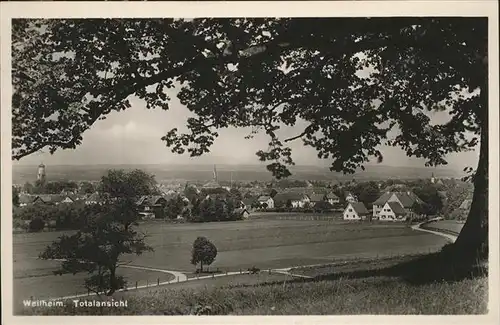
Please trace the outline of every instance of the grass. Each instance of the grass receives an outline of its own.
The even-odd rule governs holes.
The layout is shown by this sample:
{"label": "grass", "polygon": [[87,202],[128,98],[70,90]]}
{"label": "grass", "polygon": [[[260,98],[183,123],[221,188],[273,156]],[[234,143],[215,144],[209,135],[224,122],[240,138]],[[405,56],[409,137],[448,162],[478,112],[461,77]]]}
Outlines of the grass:
{"label": "grass", "polygon": [[[301,265],[327,263],[338,259],[384,257],[404,254],[423,253],[440,249],[447,241],[441,237],[411,230],[405,224],[377,224],[347,223],[339,221],[299,221],[267,220],[263,218],[258,220],[251,220],[235,222],[197,224],[166,224],[156,222],[142,223],[139,229],[149,234],[148,243],[155,248],[155,252],[125,258],[134,265],[193,273],[195,267],[190,264],[191,245],[197,236],[206,236],[217,246],[218,254],[214,263],[210,267],[211,271],[219,267],[220,272],[245,270],[254,266],[263,270]],[[59,236],[61,232],[48,233],[14,234],[14,290],[17,300],[32,297],[53,297],[73,295],[82,282],[82,277],[69,275],[60,277],[51,274],[58,264],[36,259],[39,253],[49,244]],[[132,277],[122,273],[133,286],[135,279],[147,279],[147,271],[134,270]]]}
{"label": "grass", "polygon": [[[376,275],[368,273],[375,268],[367,267],[368,263],[351,264],[351,272],[327,274],[313,280],[291,279],[284,280],[283,275],[269,275],[265,272],[255,275],[246,275],[202,281],[194,281],[187,286],[176,286],[124,293],[114,299],[127,299],[128,308],[105,309],[93,308],[73,308],[69,302],[62,308],[39,308],[23,310],[23,314],[52,315],[93,315],[97,314],[122,315],[194,315],[200,314],[217,315],[334,315],[379,314],[405,315],[414,314],[487,314],[487,278],[484,274],[474,278],[461,278],[456,281],[448,281],[444,279],[422,283],[411,283],[401,276],[408,269],[407,264],[414,262],[413,266],[423,266],[428,256],[414,258],[408,257],[398,262],[395,258],[385,261],[393,266],[382,267],[379,269],[397,269],[401,273],[390,275]],[[350,276],[350,275],[366,272],[364,276]],[[420,269],[420,274],[425,273],[426,269]]]}

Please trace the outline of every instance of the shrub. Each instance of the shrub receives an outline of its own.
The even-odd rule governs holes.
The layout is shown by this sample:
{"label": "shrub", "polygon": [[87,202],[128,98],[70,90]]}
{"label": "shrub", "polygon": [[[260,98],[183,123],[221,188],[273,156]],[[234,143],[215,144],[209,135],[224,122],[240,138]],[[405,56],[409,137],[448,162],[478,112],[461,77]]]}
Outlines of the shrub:
{"label": "shrub", "polygon": [[30,221],[28,228],[29,232],[38,232],[42,230],[45,226],[45,221],[40,218],[36,217]]}

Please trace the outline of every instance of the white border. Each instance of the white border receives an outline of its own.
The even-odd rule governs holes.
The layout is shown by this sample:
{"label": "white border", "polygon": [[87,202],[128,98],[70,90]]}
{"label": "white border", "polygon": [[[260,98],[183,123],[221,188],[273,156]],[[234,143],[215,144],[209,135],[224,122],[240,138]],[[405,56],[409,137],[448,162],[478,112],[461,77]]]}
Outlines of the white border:
{"label": "white border", "polygon": [[11,121],[10,100],[11,96],[10,55],[10,18],[128,18],[132,17],[143,18],[182,17],[186,18],[203,17],[319,17],[408,16],[489,16],[489,70],[490,76],[489,147],[489,185],[490,241],[489,314],[482,316],[301,316],[205,317],[171,316],[167,318],[152,316],[110,316],[104,317],[94,316],[89,320],[96,324],[108,324],[113,321],[121,324],[138,323],[153,324],[160,323],[197,324],[252,324],[257,322],[268,324],[280,323],[285,324],[329,324],[333,323],[354,324],[360,323],[377,324],[421,323],[432,324],[500,324],[498,291],[499,241],[498,169],[499,163],[498,144],[499,136],[498,91],[499,87],[498,74],[498,5],[496,0],[485,0],[481,1],[351,1],[259,2],[88,2],[2,2],[0,7],[1,23],[0,27],[1,35],[1,129],[2,161],[1,175],[2,211],[1,225],[2,269],[2,323],[9,324],[54,324],[60,322],[84,323],[89,322],[88,317],[78,316],[66,317],[58,316],[32,317],[12,316],[12,267],[12,228],[11,215],[11,202],[12,166],[10,153]]}

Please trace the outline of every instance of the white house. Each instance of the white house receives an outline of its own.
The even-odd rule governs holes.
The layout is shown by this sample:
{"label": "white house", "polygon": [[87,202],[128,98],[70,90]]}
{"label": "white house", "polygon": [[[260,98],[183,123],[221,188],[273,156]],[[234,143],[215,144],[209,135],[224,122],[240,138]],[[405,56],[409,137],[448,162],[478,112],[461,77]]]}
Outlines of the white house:
{"label": "white house", "polygon": [[274,199],[269,196],[260,196],[257,200],[260,206],[265,206],[265,208],[269,209],[273,209],[274,207]]}
{"label": "white house", "polygon": [[306,205],[311,203],[310,197],[307,195],[302,193],[294,192],[286,192],[282,193],[278,193],[274,198],[276,204],[274,205],[281,207],[281,206],[285,207],[298,208],[304,208]]}
{"label": "white house", "polygon": [[349,202],[343,213],[343,219],[346,220],[364,220],[368,217],[369,213],[369,212],[363,202]]}
{"label": "white house", "polygon": [[93,193],[85,199],[85,204],[88,205],[97,204],[101,203],[101,199],[98,192],[95,192]]}
{"label": "white house", "polygon": [[382,209],[379,213],[378,217],[380,221],[405,221],[407,218],[408,213],[407,212],[399,202],[386,202]]}
{"label": "white house", "polygon": [[410,191],[406,192],[386,192],[379,197],[373,204],[373,218],[378,219],[380,213],[387,202],[396,202],[400,204],[404,209],[408,215],[412,215],[412,208],[415,202],[424,203],[417,195]]}
{"label": "white house", "polygon": [[345,196],[345,201],[351,203],[357,202],[357,200],[356,196],[349,192],[347,192]]}

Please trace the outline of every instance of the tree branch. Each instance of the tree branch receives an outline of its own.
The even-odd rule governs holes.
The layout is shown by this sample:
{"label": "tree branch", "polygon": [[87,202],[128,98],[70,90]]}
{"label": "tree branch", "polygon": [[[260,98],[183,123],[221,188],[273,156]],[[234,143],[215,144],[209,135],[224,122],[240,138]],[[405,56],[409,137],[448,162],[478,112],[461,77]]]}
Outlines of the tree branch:
{"label": "tree branch", "polygon": [[282,140],[285,142],[289,142],[300,138],[309,133],[313,126],[313,124],[311,124],[307,126],[303,132],[296,136]]}

